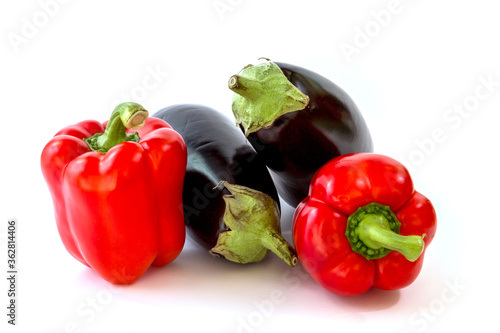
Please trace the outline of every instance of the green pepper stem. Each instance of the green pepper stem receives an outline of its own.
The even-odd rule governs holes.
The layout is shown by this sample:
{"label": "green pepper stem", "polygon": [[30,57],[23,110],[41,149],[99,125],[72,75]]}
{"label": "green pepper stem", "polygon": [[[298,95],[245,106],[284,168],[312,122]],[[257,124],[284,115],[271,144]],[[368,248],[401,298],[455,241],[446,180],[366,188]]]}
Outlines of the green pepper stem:
{"label": "green pepper stem", "polygon": [[417,260],[422,253],[424,248],[424,243],[423,238],[426,235],[420,236],[414,235],[404,236],[392,231],[381,221],[384,217],[373,215],[367,215],[359,224],[356,229],[359,238],[368,248],[375,249],[383,248],[396,251],[400,253],[408,260],[412,262]]}
{"label": "green pepper stem", "polygon": [[113,111],[104,133],[98,133],[91,137],[83,140],[89,145],[91,150],[97,151],[105,153],[113,147],[123,142],[130,141],[137,142],[139,141],[139,137],[137,133],[126,133],[126,129],[137,129],[143,126],[148,115],[148,112],[139,104],[131,102],[126,102],[118,105]]}
{"label": "green pepper stem", "polygon": [[351,245],[352,250],[362,255],[369,260],[382,258],[387,255],[390,251],[396,251],[402,254],[408,260],[412,262],[417,260],[423,252],[425,244],[423,240],[425,233],[421,236],[415,235],[399,235],[401,224],[390,208],[376,203],[372,203],[359,208],[348,218],[346,230],[345,234]]}

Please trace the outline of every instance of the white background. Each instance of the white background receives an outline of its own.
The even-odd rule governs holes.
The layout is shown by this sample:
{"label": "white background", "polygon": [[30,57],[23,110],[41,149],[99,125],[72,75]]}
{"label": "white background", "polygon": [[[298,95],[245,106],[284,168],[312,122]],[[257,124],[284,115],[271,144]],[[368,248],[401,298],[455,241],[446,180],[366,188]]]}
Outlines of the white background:
{"label": "white background", "polygon": [[[1,106],[0,223],[2,272],[6,272],[6,240],[7,218],[18,218],[19,262],[17,328],[7,324],[7,286],[5,277],[0,284],[0,331],[55,332],[305,332],[440,332],[454,329],[485,330],[497,326],[498,305],[490,301],[498,298],[498,222],[499,182],[498,135],[500,96],[500,55],[498,10],[493,1],[433,1],[429,0],[323,1],[207,0],[189,1],[83,1],[29,0],[13,2],[3,1],[0,7],[1,36],[0,86]],[[439,219],[437,235],[428,250],[422,272],[412,285],[395,293],[372,290],[361,296],[347,299],[327,293],[306,275],[300,266],[292,269],[271,254],[260,264],[241,266],[214,259],[188,241],[177,261],[163,268],[151,269],[133,285],[116,289],[71,257],[63,247],[56,229],[51,199],[40,170],[39,157],[45,143],[62,127],[87,119],[105,120],[118,102],[129,99],[143,104],[151,113],[174,103],[200,103],[230,115],[231,92],[227,88],[228,77],[262,56],[308,68],[331,79],[349,93],[358,104],[372,132],[376,152],[402,160],[411,170],[416,188],[434,201]],[[282,220],[284,235],[289,241],[293,209],[284,205]]]}

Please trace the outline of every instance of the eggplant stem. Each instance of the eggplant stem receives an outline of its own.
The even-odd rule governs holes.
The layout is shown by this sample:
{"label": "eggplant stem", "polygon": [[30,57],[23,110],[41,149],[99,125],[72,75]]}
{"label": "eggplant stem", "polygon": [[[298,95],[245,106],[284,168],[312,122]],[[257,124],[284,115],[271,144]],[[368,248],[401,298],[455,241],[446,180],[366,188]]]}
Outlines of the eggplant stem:
{"label": "eggplant stem", "polygon": [[228,260],[241,263],[259,262],[271,251],[277,255],[293,268],[298,262],[296,253],[292,246],[281,236],[280,215],[277,203],[268,195],[259,191],[244,186],[231,184],[221,180],[217,187],[222,184],[232,194],[223,196],[226,206],[223,219],[226,225],[230,230],[220,233],[216,244],[209,252],[215,256],[223,256]]}

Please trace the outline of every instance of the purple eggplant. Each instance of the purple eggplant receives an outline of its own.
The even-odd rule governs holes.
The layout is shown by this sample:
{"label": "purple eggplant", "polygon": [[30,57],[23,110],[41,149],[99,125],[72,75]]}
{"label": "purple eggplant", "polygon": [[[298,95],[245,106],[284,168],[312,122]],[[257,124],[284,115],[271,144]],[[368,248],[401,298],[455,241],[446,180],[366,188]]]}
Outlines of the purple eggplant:
{"label": "purple eggplant", "polygon": [[294,249],[281,235],[279,197],[269,172],[265,165],[242,133],[227,116],[209,107],[191,104],[169,106],[157,112],[152,116],[164,120],[172,126],[183,138],[187,146],[188,158],[183,191],[183,211],[188,234],[193,240],[208,250],[212,254],[239,263],[259,262],[271,250],[292,267],[298,262]]}
{"label": "purple eggplant", "polygon": [[372,139],[367,125],[354,101],[338,86],[326,78],[312,71],[293,65],[268,61],[258,65],[245,67],[240,73],[231,77],[229,81],[229,87],[234,93],[232,106],[236,121],[264,162],[269,167],[279,194],[288,204],[295,207],[307,196],[310,182],[316,171],[327,162],[337,156],[350,153],[373,151]]}

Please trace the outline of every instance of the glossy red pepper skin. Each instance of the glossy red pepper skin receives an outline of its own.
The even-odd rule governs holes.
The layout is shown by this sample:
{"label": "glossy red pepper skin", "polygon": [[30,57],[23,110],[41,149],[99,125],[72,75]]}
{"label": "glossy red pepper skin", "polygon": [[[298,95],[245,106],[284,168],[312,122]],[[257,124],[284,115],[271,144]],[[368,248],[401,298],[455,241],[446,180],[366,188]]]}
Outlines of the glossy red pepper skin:
{"label": "glossy red pepper skin", "polygon": [[182,189],[187,157],[184,141],[167,123],[159,119],[147,118],[144,126],[137,130],[140,138],[138,143],[129,141],[118,144],[104,154],[90,149],[83,139],[104,132],[106,125],[95,121],[84,121],[59,131],[46,145],[41,156],[42,171],[50,190],[54,204],[57,227],[64,245],[70,254],[84,264],[90,267],[107,281],[118,284],[129,284],[135,281],[151,266],[163,266],[174,260],[182,250],[185,240],[185,231],[182,208]]}
{"label": "glossy red pepper skin", "polygon": [[[312,180],[308,197],[301,202],[295,212],[293,226],[293,239],[299,259],[308,273],[322,286],[332,293],[343,296],[352,296],[360,294],[373,287],[386,290],[393,290],[403,288],[411,284],[417,277],[422,267],[424,254],[435,235],[437,223],[436,214],[432,204],[426,197],[414,190],[412,179],[403,165],[389,157],[367,153],[355,153],[334,158],[317,172]],[[425,235],[423,251],[416,261],[410,262],[399,252],[391,251],[383,258],[370,260],[358,253],[354,252],[345,233],[348,218],[359,208],[374,202],[389,207],[401,224],[399,235]]]}

